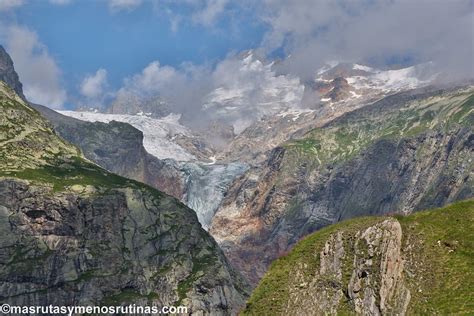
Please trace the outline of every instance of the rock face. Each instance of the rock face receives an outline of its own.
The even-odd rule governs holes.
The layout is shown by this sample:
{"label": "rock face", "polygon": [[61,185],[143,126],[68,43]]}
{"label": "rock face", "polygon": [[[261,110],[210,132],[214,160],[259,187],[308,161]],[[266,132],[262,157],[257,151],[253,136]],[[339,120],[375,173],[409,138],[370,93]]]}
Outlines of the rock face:
{"label": "rock face", "polygon": [[473,134],[474,119],[472,111],[474,98],[472,87],[446,91],[412,92],[395,95],[345,115],[309,132],[299,140],[289,142],[273,150],[269,158],[263,166],[250,169],[246,174],[235,181],[214,218],[210,230],[231,261],[255,285],[270,263],[281,254],[285,252],[302,237],[332,223],[357,216],[386,214],[392,212],[410,213],[428,207],[434,207],[473,196]]}
{"label": "rock face", "polygon": [[337,77],[327,82],[317,82],[314,87],[322,96],[324,98],[328,99],[333,102],[337,102],[342,101],[347,99],[351,96],[350,92],[354,90],[348,83],[344,77]]}
{"label": "rock face", "polygon": [[201,227],[194,212],[173,198],[145,185],[110,173],[85,159],[75,147],[56,136],[48,123],[4,84],[0,82],[0,160],[0,222],[2,234],[0,250],[0,301],[15,305],[119,305],[123,304],[186,305],[190,314],[235,315],[244,302],[247,294],[245,282],[228,264],[226,259],[214,240]]}
{"label": "rock face", "polygon": [[159,97],[140,97],[135,94],[124,92],[119,92],[117,98],[113,101],[111,105],[108,109],[108,113],[117,114],[135,114],[140,113],[147,114],[153,117],[162,117],[167,115],[171,113],[170,105],[163,100]]}
{"label": "rock face", "polygon": [[405,285],[402,277],[403,267],[403,260],[401,256],[402,236],[402,230],[399,222],[394,220],[387,220],[368,228],[357,237],[354,246],[354,260],[353,271],[348,285],[347,292],[350,298],[353,302],[355,311],[360,314],[373,315],[391,314],[402,315],[406,314],[410,298],[410,292]]}
{"label": "rock face", "polygon": [[18,74],[16,72],[14,68],[13,62],[9,55],[6,52],[0,44],[0,81],[4,82],[14,90],[18,96],[19,96],[24,100],[26,100],[23,94],[22,84],[19,80]]}
{"label": "rock face", "polygon": [[[473,250],[472,243],[467,242],[471,237],[472,220],[474,215],[474,202],[470,200],[452,205],[446,208],[415,214],[397,219],[389,217],[381,218],[370,217],[359,218],[328,227],[311,235],[299,242],[289,254],[277,260],[254,291],[242,315],[338,315],[342,314],[373,315],[469,314],[473,311],[472,298],[467,298],[474,281],[465,279],[473,275],[461,266],[471,261],[465,254]],[[448,290],[446,284],[456,284]],[[463,224],[457,222],[464,218]],[[448,230],[445,225],[452,225]],[[452,261],[459,264],[453,266]]]}
{"label": "rock face", "polygon": [[244,301],[245,286],[237,281],[238,277],[226,267],[226,261],[215,242],[201,228],[193,211],[188,209],[169,198],[138,189],[116,189],[104,194],[88,186],[75,186],[72,192],[53,193],[51,188],[32,185],[22,181],[6,179],[0,181],[0,202],[3,221],[0,277],[1,281],[0,294],[1,299],[15,305],[40,305],[73,303],[78,305],[97,304],[122,304],[127,303],[165,305],[181,304],[189,306],[191,313],[234,314]]}

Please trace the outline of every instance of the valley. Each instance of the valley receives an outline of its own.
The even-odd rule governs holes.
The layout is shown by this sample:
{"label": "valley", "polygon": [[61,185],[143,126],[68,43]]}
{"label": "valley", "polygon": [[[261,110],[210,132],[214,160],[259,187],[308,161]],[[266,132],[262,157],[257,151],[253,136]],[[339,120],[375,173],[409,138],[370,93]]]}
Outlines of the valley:
{"label": "valley", "polygon": [[[207,94],[197,113],[177,109],[159,96],[146,97],[118,94],[109,108],[54,109],[27,101],[9,55],[0,47],[0,161],[0,213],[3,236],[0,252],[0,300],[15,304],[135,304],[186,305],[192,315],[262,315],[346,313],[367,314],[399,314],[472,311],[472,306],[448,301],[465,299],[470,283],[455,286],[452,294],[442,294],[441,285],[450,277],[459,285],[462,277],[468,275],[469,256],[473,248],[471,240],[474,157],[474,87],[471,81],[442,84],[431,63],[391,69],[380,69],[356,63],[330,62],[315,72],[312,79],[304,81],[280,71],[278,62],[265,60],[252,51],[243,52],[230,65],[239,75],[237,80],[227,81]],[[256,76],[265,84],[255,86],[247,83]],[[428,227],[444,238],[436,242]],[[443,236],[442,221],[452,226]],[[449,271],[450,264],[459,264],[459,270]],[[416,284],[424,278],[431,288]]]}

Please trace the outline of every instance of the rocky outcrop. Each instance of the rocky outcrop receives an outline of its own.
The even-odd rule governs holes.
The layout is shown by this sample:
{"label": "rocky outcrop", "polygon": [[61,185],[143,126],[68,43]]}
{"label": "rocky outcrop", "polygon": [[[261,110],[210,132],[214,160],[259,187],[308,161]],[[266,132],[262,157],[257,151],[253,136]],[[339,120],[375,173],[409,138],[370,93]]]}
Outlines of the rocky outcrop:
{"label": "rocky outcrop", "polygon": [[14,68],[13,61],[3,47],[0,44],[0,81],[4,82],[14,90],[18,96],[19,96],[24,100],[26,100],[23,94],[22,84],[19,80],[18,74],[16,72]]}
{"label": "rocky outcrop", "polygon": [[351,95],[351,91],[355,90],[348,84],[347,80],[343,77],[337,77],[327,82],[317,82],[313,88],[320,94],[322,98],[328,99],[333,102],[337,102],[342,101],[349,99]]}
{"label": "rocky outcrop", "polygon": [[234,272],[227,267],[226,260],[216,243],[201,228],[193,211],[179,204],[171,198],[144,189],[121,188],[104,193],[94,187],[75,185],[70,191],[54,193],[51,188],[33,185],[23,181],[5,179],[0,181],[0,205],[3,225],[2,232],[2,247],[0,251],[0,299],[13,305],[52,305],[73,304],[77,305],[138,304],[160,306],[182,304],[187,306],[192,314],[209,314],[218,315],[235,314],[244,301],[245,285]]}
{"label": "rocky outcrop", "polygon": [[473,196],[473,168],[472,156],[474,148],[472,144],[474,120],[472,113],[474,96],[471,88],[458,90],[431,92],[411,92],[393,96],[348,114],[308,133],[302,139],[285,144],[273,150],[265,165],[251,169],[233,184],[213,220],[210,231],[222,247],[230,260],[255,285],[270,263],[281,254],[286,252],[302,237],[332,223],[357,216],[386,214],[393,212],[408,213],[425,208],[439,206]]}
{"label": "rocky outcrop", "polygon": [[[315,313],[321,313],[336,314],[338,305],[345,295],[345,290],[342,283],[344,263],[346,252],[344,248],[343,233],[338,233],[329,237],[319,254],[320,258],[320,267],[313,279],[308,282],[305,277],[303,271],[308,267],[303,264],[296,270],[293,276],[295,279],[297,286],[289,291],[289,299],[284,308],[290,313],[293,311],[298,314],[304,314],[311,309]],[[307,294],[303,294],[304,290]],[[327,282],[322,281],[327,279]]]}
{"label": "rocky outcrop", "polygon": [[[344,301],[348,298],[351,307],[357,314],[366,315],[385,315],[390,314],[405,315],[410,299],[410,291],[406,288],[403,278],[403,259],[401,254],[402,240],[402,231],[399,222],[393,219],[384,221],[357,232],[355,236],[347,236],[347,233],[339,232],[330,236],[319,253],[319,269],[309,281],[305,273],[305,267],[296,268],[292,277],[296,286],[289,289],[289,298],[285,308],[287,313],[306,314],[311,310],[311,314],[331,314],[336,315]],[[343,280],[352,272],[349,280]]]}
{"label": "rocky outcrop", "polygon": [[354,246],[354,259],[353,272],[348,285],[347,292],[349,297],[353,302],[356,313],[367,315],[384,315],[388,314],[405,315],[410,299],[410,292],[404,283],[402,274],[403,270],[403,259],[401,255],[402,239],[402,230],[399,222],[394,220],[386,220],[386,221],[368,228],[357,237]]}
{"label": "rocky outcrop", "polygon": [[203,315],[235,315],[243,304],[248,293],[246,283],[230,266],[215,241],[202,228],[194,212],[174,198],[141,183],[112,174],[85,159],[79,150],[57,136],[48,122],[0,81],[0,161],[0,227],[2,237],[0,243],[0,300],[11,305],[141,305],[186,305],[190,314]]}

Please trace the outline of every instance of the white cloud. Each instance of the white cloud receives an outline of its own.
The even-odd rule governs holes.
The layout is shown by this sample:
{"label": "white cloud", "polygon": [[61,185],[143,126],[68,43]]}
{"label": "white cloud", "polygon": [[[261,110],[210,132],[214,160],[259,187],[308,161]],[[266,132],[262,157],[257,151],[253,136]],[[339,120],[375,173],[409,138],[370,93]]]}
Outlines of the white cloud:
{"label": "white cloud", "polygon": [[124,80],[124,84],[117,94],[117,100],[135,100],[139,98],[158,96],[169,102],[173,111],[184,115],[184,120],[191,126],[202,128],[211,121],[220,121],[233,126],[235,131],[239,132],[264,115],[273,114],[287,108],[298,108],[301,104],[304,88],[297,77],[286,75],[279,75],[274,72],[271,64],[258,59],[254,54],[249,53],[245,56],[230,55],[214,67],[184,64],[177,68],[162,65],[157,61],[152,62],[140,72]]}
{"label": "white cloud", "polygon": [[215,22],[230,12],[228,9],[232,1],[228,0],[178,0],[180,1],[172,0],[155,0],[154,4],[158,3],[160,5],[155,5],[155,11],[165,13],[170,22],[172,31],[175,32],[181,23],[188,21],[208,27],[214,27]]}
{"label": "white cloud", "polygon": [[184,75],[178,72],[175,68],[168,66],[161,66],[159,61],[153,61],[143,69],[141,73],[133,75],[132,77],[125,79],[125,83],[124,88],[131,91],[142,94],[151,95],[165,93],[168,91],[173,90],[175,85],[181,85],[186,80]]}
{"label": "white cloud", "polygon": [[[0,0],[0,12],[3,11],[8,11],[24,5],[27,2],[24,0]],[[74,0],[49,0],[49,3],[55,5],[65,5],[69,4]]]}
{"label": "white cloud", "polygon": [[104,93],[105,89],[107,85],[107,72],[104,68],[99,68],[94,75],[89,75],[85,77],[81,84],[80,88],[81,94],[88,98],[94,99],[101,97]]}
{"label": "white cloud", "polygon": [[108,3],[110,9],[115,12],[117,11],[126,10],[130,11],[138,7],[142,4],[142,0],[109,0]]}
{"label": "white cloud", "polygon": [[48,52],[47,47],[40,42],[36,33],[26,28],[18,26],[2,26],[0,33],[1,37],[5,39],[6,48],[13,60],[23,86],[25,95],[29,101],[55,108],[61,108],[66,100],[66,92],[61,85],[61,72],[54,59]]}
{"label": "white cloud", "polygon": [[242,56],[229,57],[218,64],[212,75],[214,89],[206,97],[204,107],[210,117],[224,121],[229,124],[233,125],[235,131],[239,133],[253,122],[266,115],[275,114],[283,110],[299,108],[303,97],[304,88],[299,79],[290,75],[278,75],[272,69],[272,64],[257,57],[252,51]]}
{"label": "white cloud", "polygon": [[24,0],[0,0],[0,11],[7,11],[15,8],[24,4]]}
{"label": "white cloud", "polygon": [[225,12],[225,8],[229,1],[227,0],[206,0],[203,8],[194,13],[192,16],[194,22],[202,24],[206,26],[211,26],[217,20],[219,16]]}
{"label": "white cloud", "polygon": [[71,0],[49,0],[50,3],[56,5],[66,5],[71,3],[73,1]]}

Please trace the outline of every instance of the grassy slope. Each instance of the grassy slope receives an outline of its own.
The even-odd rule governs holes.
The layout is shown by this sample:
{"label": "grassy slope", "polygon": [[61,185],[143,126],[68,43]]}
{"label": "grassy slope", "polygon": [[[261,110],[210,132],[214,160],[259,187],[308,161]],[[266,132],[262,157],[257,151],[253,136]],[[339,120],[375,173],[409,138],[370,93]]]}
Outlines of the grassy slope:
{"label": "grassy slope", "polygon": [[[405,217],[395,216],[401,223],[403,234],[403,254],[406,260],[405,269],[413,273],[412,277],[405,276],[412,296],[408,312],[412,314],[449,314],[458,313],[465,314],[474,313],[474,273],[473,269],[474,263],[474,200],[469,200],[456,203],[443,208],[420,212]],[[351,235],[387,218],[388,217],[362,217],[343,222],[324,228],[300,241],[289,254],[275,261],[250,298],[243,315],[276,315],[281,314],[288,299],[288,290],[291,284],[290,273],[300,263],[308,264],[304,272],[310,278],[319,267],[319,252],[331,234],[341,230]],[[348,311],[346,302],[341,302],[341,311]],[[407,245],[412,245],[411,250],[407,251]]]}

